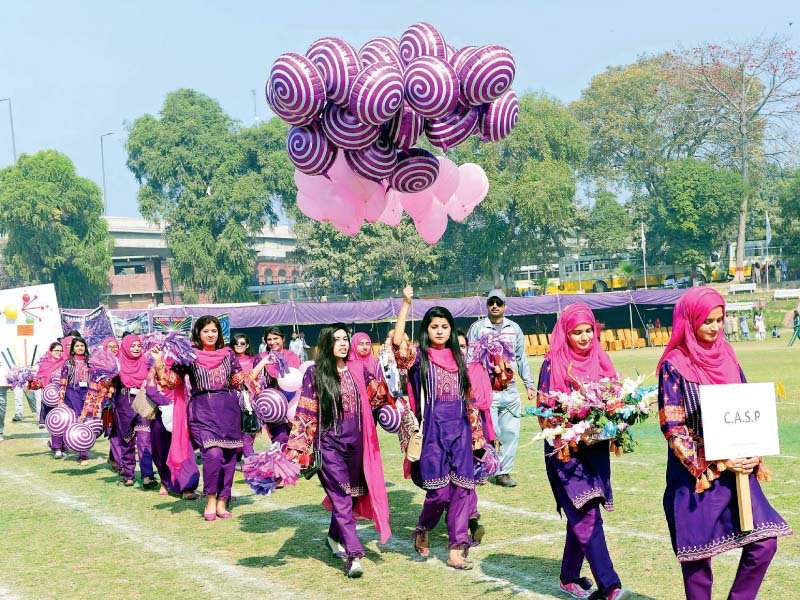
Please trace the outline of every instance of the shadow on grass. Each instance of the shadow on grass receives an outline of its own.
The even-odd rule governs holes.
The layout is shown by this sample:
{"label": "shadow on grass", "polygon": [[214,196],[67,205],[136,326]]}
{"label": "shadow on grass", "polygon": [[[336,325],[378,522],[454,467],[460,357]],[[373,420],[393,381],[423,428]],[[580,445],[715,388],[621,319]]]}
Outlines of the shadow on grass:
{"label": "shadow on grass", "polygon": [[[249,533],[272,533],[288,527],[295,527],[294,535],[284,542],[283,546],[272,555],[248,557],[237,561],[240,565],[253,568],[276,567],[285,566],[287,558],[313,558],[328,566],[338,569],[342,568],[342,560],[332,554],[326,542],[330,514],[320,503],[301,505],[286,509],[274,509],[267,512],[244,514],[239,519],[242,530]],[[407,505],[413,497],[413,493],[401,490],[391,492],[390,506],[395,503]],[[384,546],[379,554],[365,546],[366,557],[375,563],[383,562],[383,554],[393,551]],[[374,538],[372,529],[366,536],[363,530],[359,536],[363,542]],[[370,523],[367,521],[359,521],[358,523]]]}
{"label": "shadow on grass", "polygon": [[5,433],[4,438],[8,441],[18,439],[48,439],[51,435],[45,431],[30,433],[19,433],[11,434]]}
{"label": "shadow on grass", "polygon": [[[533,556],[522,556],[505,553],[495,553],[487,555],[481,559],[481,571],[488,576],[506,580],[519,587],[535,592],[559,597],[564,595],[559,590],[559,579],[561,562],[553,559]],[[640,600],[658,600],[650,596],[637,594],[632,589],[633,594],[632,598]],[[583,574],[591,577],[587,563],[584,563]],[[623,583],[624,586],[631,590],[631,584]]]}

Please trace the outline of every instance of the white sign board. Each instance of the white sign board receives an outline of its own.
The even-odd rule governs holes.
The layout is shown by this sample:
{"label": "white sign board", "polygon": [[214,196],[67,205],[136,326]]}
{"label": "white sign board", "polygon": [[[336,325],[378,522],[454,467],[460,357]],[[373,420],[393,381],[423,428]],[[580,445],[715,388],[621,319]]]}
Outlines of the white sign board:
{"label": "white sign board", "polygon": [[705,455],[706,460],[720,460],[780,454],[774,383],[699,385]]}
{"label": "white sign board", "polygon": [[29,366],[34,359],[34,348],[36,352],[36,362],[48,351],[49,345],[63,335],[59,309],[54,284],[47,284],[0,290],[0,367],[0,386],[5,385],[9,366]]}

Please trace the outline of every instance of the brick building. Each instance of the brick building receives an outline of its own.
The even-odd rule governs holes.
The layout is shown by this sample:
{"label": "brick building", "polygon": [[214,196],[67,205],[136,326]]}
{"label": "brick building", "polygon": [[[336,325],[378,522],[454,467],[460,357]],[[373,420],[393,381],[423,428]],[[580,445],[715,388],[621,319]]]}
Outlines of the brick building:
{"label": "brick building", "polygon": [[[182,302],[182,291],[179,285],[174,284],[170,275],[170,254],[163,236],[163,227],[154,225],[139,217],[121,217],[107,216],[108,227],[115,244],[112,268],[109,275],[110,291],[105,304],[110,308],[138,308],[161,304],[178,304]],[[253,268],[252,288],[261,289],[293,283],[299,280],[301,267],[286,256],[295,249],[295,238],[291,228],[285,225],[279,225],[273,228],[266,227],[257,238],[257,257]]]}

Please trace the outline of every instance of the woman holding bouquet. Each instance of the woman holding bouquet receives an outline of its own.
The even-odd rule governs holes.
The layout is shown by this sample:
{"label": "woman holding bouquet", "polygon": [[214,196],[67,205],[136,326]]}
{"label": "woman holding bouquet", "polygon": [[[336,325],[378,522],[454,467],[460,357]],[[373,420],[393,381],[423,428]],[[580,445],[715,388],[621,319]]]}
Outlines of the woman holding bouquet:
{"label": "woman holding bouquet", "polygon": [[[713,578],[710,558],[733,549],[743,548],[738,570],[728,598],[738,600],[754,599],[777,548],[777,536],[789,535],[791,531],[785,521],[771,506],[764,495],[758,480],[769,476],[759,457],[710,462],[705,459],[698,387],[704,385],[744,383],[745,378],[733,349],[722,333],[725,310],[725,301],[712,287],[691,288],[681,297],[674,309],[672,337],[658,365],[659,383],[658,399],[661,429],[668,443],[666,486],[663,503],[674,551],[681,565],[686,598],[690,600],[711,599]],[[749,474],[754,530],[747,532],[740,531],[734,472]]]}
{"label": "woman holding bouquet", "polygon": [[380,384],[359,362],[345,363],[351,345],[345,325],[335,324],[323,328],[320,332],[316,364],[308,368],[304,376],[300,398],[285,452],[288,458],[307,468],[312,461],[315,448],[321,455],[321,465],[318,474],[332,512],[327,542],[332,552],[345,560],[344,569],[348,577],[359,577],[364,573],[359,559],[364,556],[364,549],[356,533],[356,516],[372,519],[380,535],[380,543],[385,544],[391,535],[388,502],[376,428],[372,413],[388,396],[385,385]]}
{"label": "woman holding bouquet", "polygon": [[[621,587],[620,579],[613,566],[606,543],[600,509],[601,504],[606,510],[613,510],[613,497],[610,478],[610,450],[608,441],[600,441],[589,445],[580,441],[576,449],[566,453],[558,453],[551,444],[545,442],[545,462],[547,474],[558,510],[563,512],[567,520],[567,529],[560,576],[560,589],[574,598],[605,598],[615,600],[629,597],[631,592]],[[552,392],[569,393],[582,388],[583,384],[597,382],[603,378],[616,379],[617,374],[610,357],[599,345],[599,327],[591,310],[585,303],[574,303],[564,309],[556,322],[551,337],[551,346],[540,370],[538,405],[540,409],[549,406],[548,395]],[[595,593],[591,591],[594,582],[579,574],[585,557],[599,588]],[[543,428],[558,425],[543,417],[540,421]]]}
{"label": "woman holding bouquet", "polygon": [[[88,347],[84,339],[80,337],[73,337],[70,342],[69,351],[69,357],[63,364],[61,368],[60,391],[60,400],[74,411],[76,418],[81,415],[89,388],[90,376],[88,359],[89,359]],[[51,436],[51,446],[55,453],[54,457],[59,458],[63,457],[64,444],[62,436]],[[88,465],[88,452],[80,451],[78,458],[81,465]]]}
{"label": "woman holding bouquet", "polygon": [[407,317],[413,296],[413,287],[407,285],[403,291],[403,301],[392,339],[398,368],[408,369],[409,402],[421,424],[423,439],[420,460],[410,464],[410,475],[415,484],[427,493],[415,533],[415,550],[423,557],[429,556],[429,531],[435,527],[445,510],[449,539],[449,557],[445,564],[457,570],[471,569],[473,564],[465,559],[470,544],[469,521],[474,504],[475,486],[473,451],[482,455],[485,443],[479,410],[472,400],[466,362],[459,349],[453,317],[447,309],[439,306],[430,308],[422,318],[419,349],[409,345],[405,351],[401,349]]}

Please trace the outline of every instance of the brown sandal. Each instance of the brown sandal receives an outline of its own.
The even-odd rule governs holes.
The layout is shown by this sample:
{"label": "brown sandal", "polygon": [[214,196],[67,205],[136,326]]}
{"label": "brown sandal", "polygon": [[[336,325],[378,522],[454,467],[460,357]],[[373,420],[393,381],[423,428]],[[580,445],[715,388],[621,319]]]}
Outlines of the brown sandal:
{"label": "brown sandal", "polygon": [[429,542],[429,530],[419,528],[415,530],[414,539],[414,543],[415,551],[421,556],[425,558],[429,557],[430,553]]}
{"label": "brown sandal", "polygon": [[448,558],[446,561],[447,566],[457,570],[469,570],[473,569],[474,564],[470,561],[466,561],[458,563],[452,561]]}

